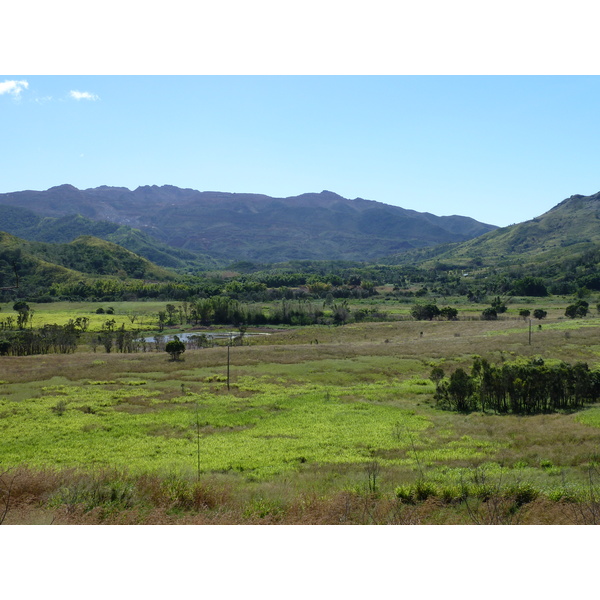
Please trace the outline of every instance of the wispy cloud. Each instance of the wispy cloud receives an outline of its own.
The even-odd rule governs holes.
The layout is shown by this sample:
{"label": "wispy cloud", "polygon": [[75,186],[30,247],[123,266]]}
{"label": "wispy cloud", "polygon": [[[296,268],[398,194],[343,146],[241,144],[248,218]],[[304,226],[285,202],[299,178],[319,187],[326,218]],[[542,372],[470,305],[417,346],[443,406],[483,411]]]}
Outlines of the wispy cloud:
{"label": "wispy cloud", "polygon": [[76,100],[89,100],[93,101],[100,100],[98,96],[89,92],[81,92],[76,90],[72,90],[68,93],[70,97]]}
{"label": "wispy cloud", "polygon": [[0,95],[7,94],[11,94],[16,98],[20,97],[21,92],[29,87],[29,83],[24,80],[16,81],[18,80],[7,80],[0,83]]}
{"label": "wispy cloud", "polygon": [[51,96],[46,96],[42,97],[37,97],[33,100],[38,104],[44,104],[53,100],[53,97]]}

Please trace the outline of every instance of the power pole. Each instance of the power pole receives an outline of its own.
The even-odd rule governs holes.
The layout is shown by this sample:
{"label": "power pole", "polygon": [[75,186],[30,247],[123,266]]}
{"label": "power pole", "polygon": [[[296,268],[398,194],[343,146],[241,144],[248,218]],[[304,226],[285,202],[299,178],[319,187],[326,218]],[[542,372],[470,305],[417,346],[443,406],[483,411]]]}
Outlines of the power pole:
{"label": "power pole", "polygon": [[529,345],[531,345],[532,331],[531,319],[529,319]]}
{"label": "power pole", "polygon": [[228,392],[230,389],[230,357],[231,337],[231,333],[229,333],[229,338],[227,348],[227,386]]}
{"label": "power pole", "polygon": [[199,412],[199,404],[197,399],[196,404],[196,419],[197,441],[197,480],[200,480],[200,427]]}

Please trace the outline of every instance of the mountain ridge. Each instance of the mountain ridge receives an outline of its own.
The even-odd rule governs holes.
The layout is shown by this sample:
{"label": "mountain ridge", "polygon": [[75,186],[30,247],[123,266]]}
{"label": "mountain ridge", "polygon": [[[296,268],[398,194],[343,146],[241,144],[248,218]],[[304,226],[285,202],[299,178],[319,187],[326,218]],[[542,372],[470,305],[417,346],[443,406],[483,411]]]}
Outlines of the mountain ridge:
{"label": "mountain ridge", "polygon": [[457,244],[443,245],[430,249],[416,250],[408,254],[388,258],[388,262],[420,264],[438,262],[465,266],[481,264],[508,266],[516,263],[533,262],[540,263],[564,260],[566,256],[594,249],[600,245],[600,192],[589,196],[573,195],[557,204],[549,210],[535,218],[516,224],[496,229],[477,237]]}
{"label": "mountain ridge", "polygon": [[283,198],[251,193],[207,192],[167,185],[153,185],[139,186],[133,191],[123,187],[103,186],[81,190],[68,183],[42,191],[23,191],[0,194],[0,205],[26,208],[40,216],[58,218],[76,214],[95,221],[106,221],[138,229],[169,246],[209,256],[218,261],[250,260],[276,262],[300,258],[318,260],[335,258],[351,260],[373,260],[408,249],[466,240],[492,230],[495,226],[479,222],[469,217],[456,216],[442,217],[360,198],[348,199],[328,190]]}

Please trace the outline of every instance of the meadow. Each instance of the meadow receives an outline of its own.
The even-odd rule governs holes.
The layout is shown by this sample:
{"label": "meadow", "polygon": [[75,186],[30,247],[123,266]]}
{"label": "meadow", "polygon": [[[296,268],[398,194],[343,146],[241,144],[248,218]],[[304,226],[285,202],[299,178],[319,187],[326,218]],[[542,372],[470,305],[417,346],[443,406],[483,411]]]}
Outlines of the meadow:
{"label": "meadow", "polygon": [[[522,416],[475,412],[463,415],[440,410],[433,398],[435,385],[429,378],[433,367],[469,369],[477,356],[494,363],[535,358],[600,366],[599,318],[568,319],[563,315],[568,299],[514,299],[505,315],[497,321],[478,320],[482,306],[461,304],[458,321],[416,321],[409,318],[409,303],[360,301],[403,318],[390,321],[272,329],[269,336],[245,337],[243,344],[227,348],[223,341],[208,348],[186,350],[181,361],[172,361],[164,351],[105,353],[82,344],[73,355],[0,356],[0,470],[6,523],[589,523],[598,519],[596,462],[600,459],[600,405],[577,412]],[[166,303],[54,303],[33,305],[35,325],[86,315],[93,332],[108,316],[95,314],[98,306],[115,308],[110,317],[131,327],[133,314],[150,329],[155,315]],[[518,317],[519,308],[543,305],[549,317],[533,324]]]}

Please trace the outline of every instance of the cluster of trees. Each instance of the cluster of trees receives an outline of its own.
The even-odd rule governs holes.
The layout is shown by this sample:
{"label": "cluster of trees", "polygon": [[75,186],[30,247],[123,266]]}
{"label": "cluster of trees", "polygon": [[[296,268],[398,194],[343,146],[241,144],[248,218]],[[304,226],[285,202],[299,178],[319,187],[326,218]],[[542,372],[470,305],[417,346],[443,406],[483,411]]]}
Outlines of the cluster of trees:
{"label": "cluster of trees", "polygon": [[417,304],[412,307],[411,312],[412,317],[417,320],[432,320],[435,318],[450,320],[456,320],[458,316],[458,309],[451,307],[445,307],[440,309],[436,304],[433,303],[429,304]]}
{"label": "cluster of trees", "polygon": [[15,326],[20,330],[25,329],[28,324],[31,326],[33,319],[34,312],[25,301],[17,301],[13,306],[13,310],[17,313],[16,318],[10,314],[4,319],[0,321],[0,331],[12,330]]}
{"label": "cluster of trees", "polygon": [[[215,296],[210,298],[202,298],[190,304],[188,308],[189,314],[189,322],[195,325],[232,324],[236,326],[241,324],[253,326],[274,325],[285,325],[344,324],[353,317],[346,301],[332,302],[326,315],[323,303],[284,300],[272,306],[267,311],[260,306],[245,304],[225,296]],[[367,319],[369,315],[366,311],[362,311],[358,317],[363,320]]]}
{"label": "cluster of trees", "polygon": [[504,364],[500,366],[494,366],[484,359],[476,359],[469,374],[462,368],[456,369],[447,379],[441,367],[434,367],[430,377],[436,384],[435,398],[439,407],[459,412],[484,411],[493,411],[500,414],[510,413],[527,415],[552,412],[559,410],[574,410],[582,408],[586,403],[596,402],[600,396],[600,371],[591,371],[586,363],[547,365],[539,357],[526,364]]}
{"label": "cluster of trees", "polygon": [[54,353],[60,353],[64,354],[75,352],[82,329],[71,319],[66,325],[48,324],[38,329],[24,329],[11,332],[5,331],[0,340],[0,355],[6,355],[21,356]]}
{"label": "cluster of trees", "polygon": [[575,303],[568,306],[565,310],[565,315],[570,318],[584,317],[587,315],[589,308],[589,304],[587,301],[580,299]]}
{"label": "cluster of trees", "polygon": [[47,288],[47,294],[52,298],[71,301],[89,300],[94,301],[123,301],[140,299],[179,300],[184,300],[194,296],[203,295],[212,291],[209,285],[205,286],[186,282],[149,282],[140,280],[98,279],[94,280],[90,279],[85,281],[56,283]]}
{"label": "cluster of trees", "polygon": [[146,344],[143,336],[139,330],[126,330],[124,323],[117,329],[115,319],[109,319],[103,325],[99,333],[90,337],[90,345],[95,353],[98,346],[103,346],[105,350],[108,354],[113,350],[123,353],[128,353],[137,352],[141,350],[146,350]]}

